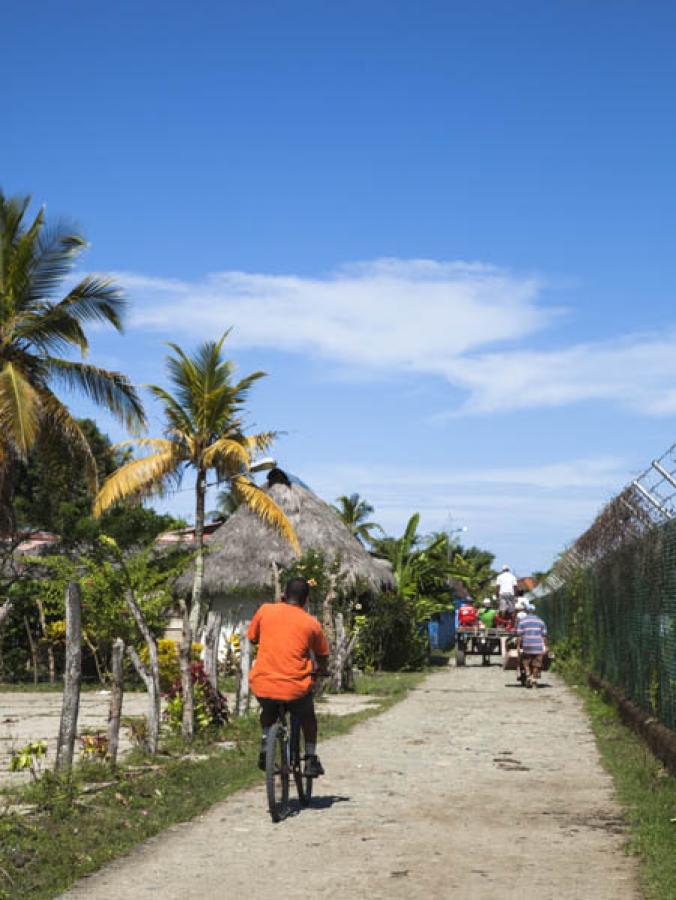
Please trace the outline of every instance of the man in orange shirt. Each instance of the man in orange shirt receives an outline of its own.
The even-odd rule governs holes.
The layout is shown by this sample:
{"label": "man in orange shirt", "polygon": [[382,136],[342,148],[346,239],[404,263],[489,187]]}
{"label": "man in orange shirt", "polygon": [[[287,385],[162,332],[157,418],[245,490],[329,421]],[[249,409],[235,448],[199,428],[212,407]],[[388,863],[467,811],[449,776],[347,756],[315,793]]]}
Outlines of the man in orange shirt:
{"label": "man in orange shirt", "polygon": [[314,669],[313,656],[317,663],[319,674],[327,674],[329,647],[318,621],[305,610],[309,594],[309,583],[303,578],[293,578],[287,583],[281,603],[267,603],[259,607],[251,621],[247,634],[249,640],[258,645],[258,653],[250,675],[250,685],[261,706],[260,720],[263,733],[258,767],[265,769],[266,742],[270,727],[277,721],[279,702],[285,703],[290,712],[298,718],[305,738],[305,774],[311,778],[325,774],[316,752],[317,726],[312,690]]}

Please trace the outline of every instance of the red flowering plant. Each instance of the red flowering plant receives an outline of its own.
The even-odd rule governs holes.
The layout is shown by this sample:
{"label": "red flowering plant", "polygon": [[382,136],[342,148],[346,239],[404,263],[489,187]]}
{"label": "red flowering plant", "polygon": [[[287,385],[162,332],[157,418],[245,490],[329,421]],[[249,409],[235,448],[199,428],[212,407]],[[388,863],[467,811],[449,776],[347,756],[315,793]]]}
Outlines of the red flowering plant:
{"label": "red flowering plant", "polygon": [[[227,700],[224,694],[214,688],[209,680],[202,661],[194,661],[191,666],[193,686],[195,717],[195,726],[197,731],[221,726],[227,723],[229,718]],[[183,703],[180,676],[173,683],[165,695],[167,700],[165,717],[171,729],[177,733],[181,731]]]}

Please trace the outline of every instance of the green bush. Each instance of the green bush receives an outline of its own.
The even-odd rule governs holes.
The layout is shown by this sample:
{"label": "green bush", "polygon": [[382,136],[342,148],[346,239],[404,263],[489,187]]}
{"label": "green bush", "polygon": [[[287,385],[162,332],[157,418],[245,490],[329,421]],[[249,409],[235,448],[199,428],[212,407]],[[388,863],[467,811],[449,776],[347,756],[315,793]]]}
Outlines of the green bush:
{"label": "green bush", "polygon": [[[160,687],[163,692],[167,692],[180,676],[178,643],[169,639],[161,639],[157,641],[158,649],[158,659],[160,674]],[[203,644],[193,643],[192,648],[192,660],[196,663],[200,658]],[[144,646],[140,654],[142,662],[147,666],[149,662],[148,648]]]}
{"label": "green bush", "polygon": [[395,595],[383,594],[370,600],[364,615],[356,617],[355,624],[360,631],[354,658],[355,664],[364,670],[387,670],[392,671],[409,670],[420,670],[425,666],[427,658],[427,642],[426,633],[420,629],[416,621],[414,605],[406,599]]}

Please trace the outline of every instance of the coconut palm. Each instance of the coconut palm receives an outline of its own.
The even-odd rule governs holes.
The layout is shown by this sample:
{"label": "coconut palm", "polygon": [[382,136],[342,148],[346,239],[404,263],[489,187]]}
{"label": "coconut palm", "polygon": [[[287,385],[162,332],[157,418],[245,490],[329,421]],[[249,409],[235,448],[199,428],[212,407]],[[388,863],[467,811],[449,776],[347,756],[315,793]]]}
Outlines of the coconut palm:
{"label": "coconut palm", "polygon": [[374,512],[374,507],[365,500],[361,499],[359,493],[354,493],[349,496],[344,495],[337,498],[337,506],[331,506],[334,510],[351,531],[353,535],[363,543],[370,543],[373,539],[372,531],[383,531],[377,523],[365,520]]}
{"label": "coconut palm", "polygon": [[173,393],[157,385],[150,385],[151,394],[163,405],[166,425],[164,438],[141,438],[128,441],[149,453],[124,465],[106,479],[95,501],[94,512],[96,516],[118,501],[132,496],[141,497],[162,493],[179,482],[187,468],[195,471],[195,555],[192,600],[184,604],[184,620],[181,653],[184,703],[184,736],[192,738],[192,713],[188,709],[192,685],[190,674],[190,652],[193,631],[203,619],[204,541],[205,503],[208,473],[212,470],[219,481],[228,481],[235,497],[282,534],[300,556],[300,550],[294,530],[276,503],[247,476],[254,454],[269,447],[275,436],[271,431],[247,436],[242,420],[243,408],[251,387],[265,373],[255,372],[238,381],[233,380],[233,363],[221,355],[227,332],[217,341],[206,341],[190,356],[175,344],[168,344],[173,352],[166,359],[167,370]]}
{"label": "coconut palm", "polygon": [[[66,356],[75,349],[84,358],[89,348],[85,327],[90,323],[106,323],[120,331],[125,304],[121,291],[111,280],[91,274],[65,289],[63,283],[87,245],[83,237],[62,226],[47,229],[43,208],[30,222],[27,217],[30,197],[7,198],[0,190],[0,526],[5,530],[14,530],[12,503],[17,462],[26,461],[31,452],[57,439],[67,453],[81,460],[92,487],[96,487],[96,464],[84,432],[58,395],[59,388],[75,391],[111,411],[130,429],[145,424],[142,403],[127,377]],[[9,614],[12,601],[7,599],[0,610],[0,618]]]}

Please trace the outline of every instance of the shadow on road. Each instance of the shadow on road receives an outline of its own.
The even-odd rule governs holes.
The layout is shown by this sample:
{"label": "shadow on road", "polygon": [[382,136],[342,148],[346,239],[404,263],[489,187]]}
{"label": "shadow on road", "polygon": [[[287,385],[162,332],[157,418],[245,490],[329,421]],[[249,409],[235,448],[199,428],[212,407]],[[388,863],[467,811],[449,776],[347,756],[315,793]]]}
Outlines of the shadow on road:
{"label": "shadow on road", "polygon": [[[505,684],[505,687],[512,688],[517,688],[525,690],[527,689],[524,686],[517,682],[510,682]],[[532,689],[534,690],[547,689],[551,688],[551,685],[548,683],[540,683]]]}
{"label": "shadow on road", "polygon": [[350,802],[351,798],[349,796],[335,795],[320,795],[318,796],[313,796],[310,804],[310,808],[317,809],[327,809],[333,806],[334,804],[344,802]]}

